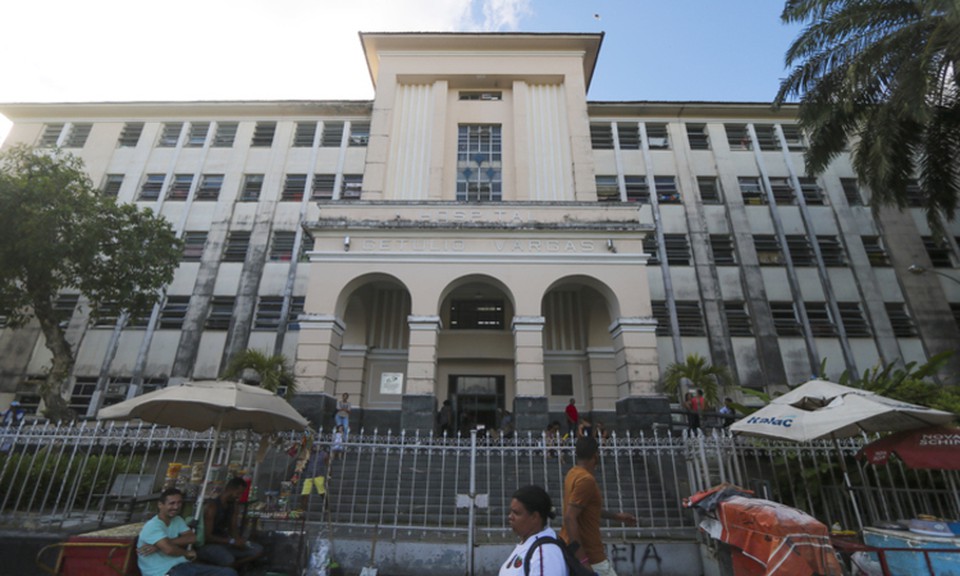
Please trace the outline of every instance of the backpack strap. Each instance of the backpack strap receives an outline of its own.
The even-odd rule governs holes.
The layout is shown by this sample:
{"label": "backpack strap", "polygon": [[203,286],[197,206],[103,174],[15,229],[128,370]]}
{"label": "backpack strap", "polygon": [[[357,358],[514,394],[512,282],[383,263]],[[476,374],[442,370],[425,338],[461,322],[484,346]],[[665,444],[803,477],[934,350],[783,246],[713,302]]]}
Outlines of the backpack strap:
{"label": "backpack strap", "polygon": [[524,572],[525,576],[529,576],[530,572],[530,561],[533,556],[535,550],[536,550],[541,546],[545,544],[555,544],[563,550],[561,543],[557,538],[544,536],[546,537],[539,538],[533,543],[526,553],[524,559]]}

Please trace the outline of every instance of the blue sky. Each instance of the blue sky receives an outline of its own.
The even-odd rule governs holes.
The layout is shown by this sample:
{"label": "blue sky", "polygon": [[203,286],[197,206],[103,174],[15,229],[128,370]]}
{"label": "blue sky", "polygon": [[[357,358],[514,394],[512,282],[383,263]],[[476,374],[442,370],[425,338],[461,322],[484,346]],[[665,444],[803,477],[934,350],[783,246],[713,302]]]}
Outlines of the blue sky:
{"label": "blue sky", "polygon": [[[4,9],[0,33],[0,103],[37,102],[224,100],[370,99],[373,95],[357,33],[361,31],[447,31],[606,32],[589,97],[593,100],[771,101],[784,75],[783,53],[800,28],[783,26],[778,19],[783,0],[346,0],[166,0],[162,2],[119,0],[39,0],[13,2]],[[0,115],[0,139],[6,132]]]}

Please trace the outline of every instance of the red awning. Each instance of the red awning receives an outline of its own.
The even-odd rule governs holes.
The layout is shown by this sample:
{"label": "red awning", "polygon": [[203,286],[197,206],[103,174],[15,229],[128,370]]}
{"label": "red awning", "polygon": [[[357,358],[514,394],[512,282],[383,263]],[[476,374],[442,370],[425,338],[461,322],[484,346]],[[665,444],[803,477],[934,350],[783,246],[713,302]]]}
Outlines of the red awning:
{"label": "red awning", "polygon": [[871,464],[879,465],[886,464],[891,454],[896,454],[908,467],[920,469],[960,470],[960,428],[940,426],[910,430],[891,434],[864,447],[862,452]]}

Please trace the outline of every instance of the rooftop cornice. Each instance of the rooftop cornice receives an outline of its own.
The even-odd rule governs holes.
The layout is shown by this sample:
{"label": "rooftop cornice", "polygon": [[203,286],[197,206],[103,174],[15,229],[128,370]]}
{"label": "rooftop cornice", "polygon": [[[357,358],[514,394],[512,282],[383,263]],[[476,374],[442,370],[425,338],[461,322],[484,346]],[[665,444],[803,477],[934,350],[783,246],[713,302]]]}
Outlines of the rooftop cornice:
{"label": "rooftop cornice", "polygon": [[0,112],[12,121],[61,116],[80,116],[92,118],[112,118],[127,119],[134,117],[180,118],[194,116],[207,118],[215,116],[220,117],[235,115],[241,116],[256,115],[259,119],[274,116],[369,116],[372,112],[373,102],[369,100],[289,100],[285,101],[208,101],[126,102],[71,102],[49,103],[0,103]]}

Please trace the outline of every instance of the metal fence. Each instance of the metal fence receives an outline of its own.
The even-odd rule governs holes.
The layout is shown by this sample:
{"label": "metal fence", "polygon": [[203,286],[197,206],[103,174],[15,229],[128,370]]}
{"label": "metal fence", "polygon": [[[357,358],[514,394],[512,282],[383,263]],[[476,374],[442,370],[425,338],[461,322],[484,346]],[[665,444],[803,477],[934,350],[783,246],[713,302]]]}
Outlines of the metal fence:
{"label": "metal fence", "polygon": [[[853,457],[868,438],[854,438],[839,443],[794,444],[733,437],[721,429],[702,434],[615,435],[603,441],[597,477],[608,509],[630,512],[639,519],[636,528],[610,524],[603,529],[611,538],[692,536],[696,518],[680,504],[683,497],[725,481],[755,490],[757,495],[800,508],[828,524],[856,528],[851,499],[839,471],[839,458],[844,457],[852,475],[852,493],[867,524],[927,514],[951,518],[960,517],[957,472],[908,470],[896,461],[884,467],[871,466]],[[549,491],[559,512],[563,494],[563,478],[574,462],[573,445],[531,433],[508,439],[361,432],[350,436],[330,465],[326,503],[308,505],[307,520],[324,523],[337,531],[368,530],[372,527],[414,537],[501,538],[509,534],[507,514],[511,492],[524,484],[540,484]],[[155,511],[155,500],[171,463],[198,463],[207,459],[213,433],[194,433],[179,429],[128,423],[98,423],[58,424],[35,422],[12,428],[0,428],[0,526],[78,531],[143,519]],[[290,485],[299,436],[273,437],[273,447],[262,460],[260,437],[238,434],[224,436],[214,462],[241,460],[254,473],[260,501],[268,506],[263,517],[297,506],[297,488]],[[289,500],[281,501],[282,491],[292,489]],[[318,439],[329,445],[330,437],[321,432]]]}

